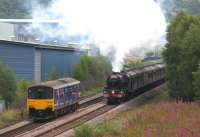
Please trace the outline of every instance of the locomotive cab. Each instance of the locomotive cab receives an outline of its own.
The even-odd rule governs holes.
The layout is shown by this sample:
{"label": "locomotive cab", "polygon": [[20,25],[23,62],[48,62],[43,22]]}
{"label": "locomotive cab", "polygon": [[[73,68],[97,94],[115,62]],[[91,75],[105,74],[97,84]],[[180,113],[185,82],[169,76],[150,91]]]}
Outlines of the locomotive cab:
{"label": "locomotive cab", "polygon": [[53,88],[42,86],[33,86],[28,89],[28,94],[27,105],[29,113],[29,116],[32,117],[39,119],[42,118],[40,119],[48,118],[53,115],[54,106],[53,95]]}
{"label": "locomotive cab", "polygon": [[106,99],[107,97],[107,100],[114,102],[118,101],[119,102],[124,98],[128,91],[128,80],[126,75],[122,73],[113,72],[108,78],[106,82],[106,88],[105,86],[103,94]]}
{"label": "locomotive cab", "polygon": [[77,111],[75,110],[78,108],[80,95],[80,81],[77,80],[72,78],[63,78],[61,79],[55,80],[38,83],[37,85],[32,86],[28,88],[27,106],[28,112],[29,110],[29,115],[34,121],[41,120],[46,120],[51,118],[55,118],[61,115],[67,114],[69,112]]}

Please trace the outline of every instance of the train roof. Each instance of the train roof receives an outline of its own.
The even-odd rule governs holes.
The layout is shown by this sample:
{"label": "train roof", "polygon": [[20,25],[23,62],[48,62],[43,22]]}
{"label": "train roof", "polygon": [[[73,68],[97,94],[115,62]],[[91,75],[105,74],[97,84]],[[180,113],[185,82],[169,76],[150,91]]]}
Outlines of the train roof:
{"label": "train roof", "polygon": [[63,78],[61,79],[48,81],[39,83],[35,85],[31,86],[32,87],[43,86],[50,87],[55,89],[60,88],[67,86],[74,85],[74,84],[78,84],[81,82],[77,80],[76,79],[67,77],[68,78]]}
{"label": "train roof", "polygon": [[128,71],[127,74],[129,76],[140,74],[144,72],[147,72],[152,71],[162,68],[166,67],[165,66],[165,64],[163,63],[159,63],[161,64],[157,64],[151,65],[138,69]]}

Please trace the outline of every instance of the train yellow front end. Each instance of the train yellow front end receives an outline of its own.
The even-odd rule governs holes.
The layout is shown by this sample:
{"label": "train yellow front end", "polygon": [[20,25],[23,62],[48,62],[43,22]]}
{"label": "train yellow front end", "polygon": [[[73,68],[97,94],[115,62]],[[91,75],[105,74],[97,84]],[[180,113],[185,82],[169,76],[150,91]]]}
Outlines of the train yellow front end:
{"label": "train yellow front end", "polygon": [[53,93],[53,89],[52,89],[48,87],[44,87],[40,86],[41,87],[30,87],[28,90],[27,106],[28,112],[29,110],[29,115],[31,118],[39,120],[40,119],[48,119],[53,116],[54,112],[54,102]]}

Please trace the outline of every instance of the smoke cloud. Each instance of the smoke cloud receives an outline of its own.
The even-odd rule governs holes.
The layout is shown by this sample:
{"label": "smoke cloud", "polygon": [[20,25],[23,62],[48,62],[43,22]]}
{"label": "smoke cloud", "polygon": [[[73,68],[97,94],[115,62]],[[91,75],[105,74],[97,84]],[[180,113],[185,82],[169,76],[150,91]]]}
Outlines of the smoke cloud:
{"label": "smoke cloud", "polygon": [[42,27],[38,25],[32,26],[37,28],[46,34],[51,33],[50,36],[55,35],[64,39],[67,37],[80,36],[84,37],[80,40],[83,42],[94,42],[100,47],[101,53],[105,55],[110,53],[109,47],[111,47],[116,50],[115,53],[115,58],[113,61],[113,67],[114,71],[120,71],[122,62],[125,55],[131,49],[137,48],[141,46],[152,47],[164,42],[162,40],[165,35],[166,27],[166,22],[163,14],[158,4],[153,0],[87,0],[56,0],[51,3],[50,7],[45,9],[43,8],[36,8],[33,13],[33,19],[57,19],[60,21],[58,26],[56,30],[51,27]]}

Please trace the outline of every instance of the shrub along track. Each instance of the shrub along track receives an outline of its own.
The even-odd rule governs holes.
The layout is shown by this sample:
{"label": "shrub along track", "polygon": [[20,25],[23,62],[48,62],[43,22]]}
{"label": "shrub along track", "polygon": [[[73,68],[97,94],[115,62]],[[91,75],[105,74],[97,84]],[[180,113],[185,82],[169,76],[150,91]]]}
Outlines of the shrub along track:
{"label": "shrub along track", "polygon": [[[37,123],[31,121],[31,122],[22,126],[9,131],[4,133],[0,134],[0,137],[13,137],[20,134],[24,133],[28,131],[30,131],[34,129],[43,125],[44,125],[49,122],[49,121]],[[86,98],[85,100],[85,98],[80,101],[79,109],[82,109],[94,104],[97,103],[101,102],[103,97],[102,94],[98,94],[98,95],[91,97],[91,100],[90,98]],[[61,118],[65,116],[65,115],[61,117],[58,118]],[[55,118],[53,121],[56,120]]]}

